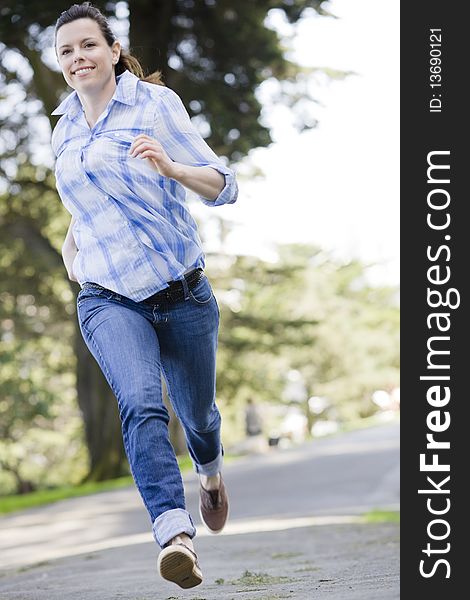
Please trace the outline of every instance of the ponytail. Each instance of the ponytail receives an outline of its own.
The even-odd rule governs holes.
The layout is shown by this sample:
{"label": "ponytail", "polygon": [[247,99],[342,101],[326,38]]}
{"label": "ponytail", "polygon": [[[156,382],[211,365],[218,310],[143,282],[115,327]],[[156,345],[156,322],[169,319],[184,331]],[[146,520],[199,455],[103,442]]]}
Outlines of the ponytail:
{"label": "ponytail", "polygon": [[120,57],[118,62],[115,67],[115,73],[117,77],[126,70],[129,71],[143,81],[158,85],[164,85],[161,71],[157,70],[147,76],[144,75],[143,69],[138,59],[121,49]]}

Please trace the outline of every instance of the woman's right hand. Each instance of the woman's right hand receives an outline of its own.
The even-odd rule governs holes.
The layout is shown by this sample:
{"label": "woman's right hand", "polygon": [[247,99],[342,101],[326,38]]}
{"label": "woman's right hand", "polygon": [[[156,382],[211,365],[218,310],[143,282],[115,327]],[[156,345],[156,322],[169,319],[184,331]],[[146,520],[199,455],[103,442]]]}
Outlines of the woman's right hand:
{"label": "woman's right hand", "polygon": [[64,242],[62,248],[62,256],[64,264],[70,281],[78,282],[73,272],[73,264],[76,257],[79,251],[75,243],[72,230],[75,222],[75,217],[72,217],[70,222]]}
{"label": "woman's right hand", "polygon": [[71,270],[67,270],[68,275],[69,279],[70,280],[74,282],[78,282],[78,281],[74,274],[72,268]]}
{"label": "woman's right hand", "polygon": [[76,282],[78,281],[73,272],[73,263],[77,254],[78,254],[78,250],[73,248],[66,249],[64,248],[62,252],[63,261],[69,278],[69,280]]}

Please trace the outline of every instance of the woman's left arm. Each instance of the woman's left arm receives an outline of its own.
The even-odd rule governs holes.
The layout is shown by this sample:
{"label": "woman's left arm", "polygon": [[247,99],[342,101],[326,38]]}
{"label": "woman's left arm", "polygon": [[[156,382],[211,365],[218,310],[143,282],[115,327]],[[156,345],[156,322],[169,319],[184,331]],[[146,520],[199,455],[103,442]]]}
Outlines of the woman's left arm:
{"label": "woman's left arm", "polygon": [[143,134],[136,136],[130,150],[130,155],[149,159],[150,163],[161,175],[173,178],[187,188],[199,195],[202,202],[210,206],[216,206],[237,201],[238,187],[233,170],[226,166],[207,144],[191,121],[182,101],[172,89],[154,86],[157,93],[153,133],[152,137]]}

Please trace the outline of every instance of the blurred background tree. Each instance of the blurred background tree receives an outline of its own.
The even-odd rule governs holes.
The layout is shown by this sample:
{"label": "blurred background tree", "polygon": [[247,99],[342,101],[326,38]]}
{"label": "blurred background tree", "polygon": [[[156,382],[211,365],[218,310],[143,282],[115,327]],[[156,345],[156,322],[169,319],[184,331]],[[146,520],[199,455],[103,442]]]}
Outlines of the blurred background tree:
{"label": "blurred background tree", "polygon": [[[75,316],[75,296],[79,287],[67,280],[59,251],[70,219],[55,191],[50,135],[56,120],[49,115],[67,91],[52,50],[54,21],[72,3],[55,0],[47,3],[5,1],[0,4],[0,323],[1,330],[0,371],[0,484],[7,493],[87,479],[103,480],[127,473],[116,403],[109,388],[81,339]],[[371,288],[362,283],[364,265],[354,264],[343,266],[326,259],[318,264],[319,249],[290,247],[281,249],[277,265],[245,257],[209,257],[209,263],[223,314],[220,349],[218,393],[236,438],[238,407],[252,393],[275,402],[281,400],[282,373],[291,368],[301,369],[309,388],[323,389],[350,413],[371,411],[367,395],[386,370],[396,371],[396,310],[390,299],[390,290]],[[141,61],[146,71],[162,70],[165,82],[179,93],[199,129],[217,153],[238,162],[254,147],[270,145],[271,139],[256,92],[262,81],[278,80],[278,99],[299,113],[299,130],[315,126],[315,120],[305,109],[305,101],[314,102],[305,89],[309,72],[288,60],[278,34],[265,24],[270,11],[279,11],[293,24],[310,10],[324,16],[323,1],[240,1],[236,5],[222,0],[141,0],[129,2],[97,2],[122,41],[128,36],[130,49]],[[218,269],[219,260],[229,262],[229,268]],[[181,450],[177,436],[173,443]]]}
{"label": "blurred background tree", "polygon": [[[243,408],[249,398],[255,398],[259,404],[290,402],[285,394],[286,378],[291,371],[299,372],[305,388],[304,409],[310,424],[312,419],[307,402],[312,395],[326,397],[333,402],[338,420],[344,422],[373,414],[377,409],[371,400],[371,393],[382,386],[391,387],[398,385],[399,361],[399,313],[395,287],[374,287],[367,282],[367,266],[355,260],[345,264],[316,247],[298,244],[278,246],[279,258],[276,263],[267,263],[255,257],[209,257],[210,275],[216,284],[223,324],[220,335],[220,348],[218,356],[218,396],[226,417],[230,416],[237,437],[243,426]],[[230,440],[230,429],[226,426],[226,439]]]}

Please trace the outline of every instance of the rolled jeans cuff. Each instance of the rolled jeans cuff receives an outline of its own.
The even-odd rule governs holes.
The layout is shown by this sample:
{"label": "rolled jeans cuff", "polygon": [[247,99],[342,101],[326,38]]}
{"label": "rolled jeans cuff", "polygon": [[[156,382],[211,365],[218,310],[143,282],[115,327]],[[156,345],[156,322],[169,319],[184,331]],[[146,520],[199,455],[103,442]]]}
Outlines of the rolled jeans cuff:
{"label": "rolled jeans cuff", "polygon": [[216,475],[221,472],[223,460],[223,449],[215,459],[208,463],[201,465],[194,463],[194,466],[197,473],[207,476],[212,476]]}
{"label": "rolled jeans cuff", "polygon": [[176,536],[182,533],[186,533],[191,539],[196,535],[196,531],[190,515],[186,510],[179,508],[166,511],[157,517],[154,522],[152,528],[153,532],[153,536],[158,545],[162,548],[172,539]]}

